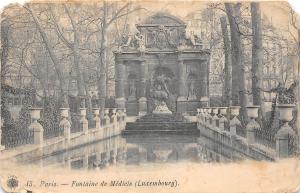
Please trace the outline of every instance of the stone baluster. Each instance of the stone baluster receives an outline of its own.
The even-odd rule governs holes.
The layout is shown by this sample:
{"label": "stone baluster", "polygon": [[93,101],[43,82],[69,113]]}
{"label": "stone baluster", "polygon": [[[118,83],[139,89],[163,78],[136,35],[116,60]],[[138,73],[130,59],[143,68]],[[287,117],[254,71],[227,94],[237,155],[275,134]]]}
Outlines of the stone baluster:
{"label": "stone baluster", "polygon": [[238,125],[241,125],[241,123],[237,117],[239,115],[239,111],[240,107],[238,106],[231,106],[230,109],[231,114],[233,117],[230,121],[230,132],[232,136],[236,136],[236,130]]}
{"label": "stone baluster", "polygon": [[93,121],[95,121],[95,127],[96,129],[100,129],[101,127],[101,119],[99,115],[100,115],[100,109],[98,108],[94,108],[93,110],[94,116]]}
{"label": "stone baluster", "polygon": [[82,128],[82,132],[85,134],[88,134],[88,121],[86,117],[86,115],[87,109],[85,108],[80,108],[80,118],[81,116],[80,120],[80,124]]}
{"label": "stone baluster", "polygon": [[257,118],[258,118],[258,112],[259,106],[247,106],[247,114],[250,119],[250,120],[246,127],[246,136],[248,144],[254,144],[255,142],[255,130],[257,130],[261,129],[259,124],[254,120]]}
{"label": "stone baluster", "polygon": [[213,108],[212,111],[213,116],[212,117],[212,125],[213,127],[217,127],[217,121],[219,120],[218,113],[218,108]]}
{"label": "stone baluster", "polygon": [[292,112],[295,105],[291,104],[279,104],[278,107],[280,116],[279,119],[284,123],[281,127],[277,132],[275,136],[276,142],[276,149],[277,157],[280,158],[286,158],[290,156],[292,152],[291,151],[293,147],[291,145],[293,144],[289,143],[292,139],[296,140],[296,135],[294,131],[288,123],[293,119],[293,115]]}
{"label": "stone baluster", "polygon": [[227,121],[228,121],[226,117],[227,115],[227,107],[221,107],[220,110],[221,118],[219,120],[219,129],[222,131],[224,131],[226,126]]}
{"label": "stone baluster", "polygon": [[68,121],[69,117],[69,108],[60,108],[61,112],[61,115],[62,119],[59,124],[59,127],[62,129],[64,137],[67,141],[68,143],[70,142],[71,130],[71,124],[69,120]]}
{"label": "stone baluster", "polygon": [[32,122],[29,127],[29,130],[33,132],[34,136],[34,144],[36,144],[42,146],[43,144],[43,134],[44,130],[42,126],[38,121],[40,118],[40,111],[43,109],[39,108],[32,108],[30,109],[30,113],[32,121]]}

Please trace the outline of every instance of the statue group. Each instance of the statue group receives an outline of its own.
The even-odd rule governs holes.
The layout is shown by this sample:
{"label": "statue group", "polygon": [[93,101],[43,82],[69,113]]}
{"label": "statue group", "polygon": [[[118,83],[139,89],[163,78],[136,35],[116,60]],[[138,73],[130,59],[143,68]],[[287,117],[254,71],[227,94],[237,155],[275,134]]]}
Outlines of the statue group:
{"label": "statue group", "polygon": [[171,79],[163,74],[158,76],[154,79],[153,87],[151,92],[151,96],[154,100],[154,105],[155,107],[152,113],[157,114],[172,114],[172,113],[169,109],[166,103],[170,95],[170,93],[167,86],[167,82]]}

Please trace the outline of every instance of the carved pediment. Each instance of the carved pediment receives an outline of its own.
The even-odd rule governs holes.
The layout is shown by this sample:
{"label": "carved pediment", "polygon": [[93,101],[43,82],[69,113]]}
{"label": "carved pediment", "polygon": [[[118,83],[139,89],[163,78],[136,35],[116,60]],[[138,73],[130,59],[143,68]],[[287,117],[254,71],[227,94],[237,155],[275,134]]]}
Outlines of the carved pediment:
{"label": "carved pediment", "polygon": [[123,43],[120,50],[124,49],[128,50],[132,49],[134,50],[138,50],[143,53],[148,50],[174,50],[194,48],[196,44],[196,40],[189,38],[187,38],[186,33],[186,24],[180,19],[171,15],[164,13],[158,13],[150,17],[140,24],[136,25],[138,32],[129,36],[124,38]]}

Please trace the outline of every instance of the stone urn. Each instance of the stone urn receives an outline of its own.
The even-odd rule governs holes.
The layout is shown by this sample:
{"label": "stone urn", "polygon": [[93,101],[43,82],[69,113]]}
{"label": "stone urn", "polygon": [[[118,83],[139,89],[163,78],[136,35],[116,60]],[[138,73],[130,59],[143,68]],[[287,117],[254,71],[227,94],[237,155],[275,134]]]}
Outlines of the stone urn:
{"label": "stone urn", "polygon": [[66,118],[70,117],[69,116],[69,108],[60,108],[61,112],[61,117]]}
{"label": "stone urn", "polygon": [[254,105],[250,106],[248,106],[246,107],[247,111],[247,114],[249,118],[254,119],[258,118],[258,110],[260,106]]}
{"label": "stone urn", "polygon": [[217,115],[219,112],[219,108],[218,107],[214,107],[216,108],[212,108],[214,109],[212,110],[214,115]]}
{"label": "stone urn", "polygon": [[43,108],[30,108],[30,114],[31,118],[35,121],[35,120],[39,120],[40,118],[40,113],[42,109]]}
{"label": "stone urn", "polygon": [[100,112],[100,109],[98,108],[93,108],[93,112],[95,116],[99,116]]}
{"label": "stone urn", "polygon": [[239,115],[240,106],[230,106],[230,111],[231,115],[235,117]]}
{"label": "stone urn", "polygon": [[283,121],[284,122],[289,122],[293,119],[293,115],[292,113],[295,106],[294,104],[279,104],[280,105],[277,105],[278,110],[279,108],[279,115],[280,113],[279,119]]}
{"label": "stone urn", "polygon": [[81,117],[85,117],[86,116],[86,112],[87,108],[80,108],[80,115]]}
{"label": "stone urn", "polygon": [[226,116],[227,114],[227,107],[220,107],[219,110],[220,108],[220,113],[222,116]]}

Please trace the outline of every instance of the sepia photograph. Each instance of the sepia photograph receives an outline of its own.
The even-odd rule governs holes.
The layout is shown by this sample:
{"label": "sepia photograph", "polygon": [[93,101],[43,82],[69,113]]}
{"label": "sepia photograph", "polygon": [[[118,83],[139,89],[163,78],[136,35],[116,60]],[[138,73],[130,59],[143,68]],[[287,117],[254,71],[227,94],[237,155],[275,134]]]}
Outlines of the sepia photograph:
{"label": "sepia photograph", "polygon": [[65,1],[61,0],[8,2],[1,9],[1,68],[0,161],[0,192],[7,193],[119,193],[275,193],[300,193],[300,119],[299,115],[300,105],[300,15],[287,1],[237,1],[163,0],[132,1],[122,0]]}

